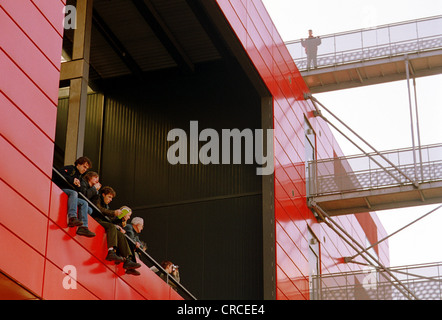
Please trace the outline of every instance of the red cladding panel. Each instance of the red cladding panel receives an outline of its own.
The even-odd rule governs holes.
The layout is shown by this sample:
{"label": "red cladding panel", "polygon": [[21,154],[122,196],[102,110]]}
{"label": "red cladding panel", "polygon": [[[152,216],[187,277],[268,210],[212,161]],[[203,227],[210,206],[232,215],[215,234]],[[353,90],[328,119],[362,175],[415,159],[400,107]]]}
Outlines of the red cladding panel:
{"label": "red cladding panel", "polygon": [[[9,100],[10,100],[40,128],[47,136],[53,140],[55,135],[56,113],[57,111],[56,104],[47,97],[31,80],[27,75],[23,73],[10,57],[6,55],[4,51],[0,47],[0,65],[2,74],[6,74],[9,75],[0,77],[0,89]],[[45,69],[40,71],[44,73]]]}
{"label": "red cladding panel", "polygon": [[61,228],[67,229],[67,203],[68,197],[58,186],[51,182],[51,201],[49,214],[49,218],[56,224]]}
{"label": "red cladding panel", "polygon": [[169,289],[169,299],[172,300],[183,300],[183,299],[174,289],[170,288]]}
{"label": "red cladding panel", "polygon": [[7,140],[24,154],[35,166],[39,168],[50,178],[52,174],[52,166],[53,142],[40,130],[35,125],[32,121],[28,118],[0,92],[0,104],[2,112],[5,116],[0,117],[0,134]]}
{"label": "red cladding panel", "polygon": [[[140,281],[140,277],[135,277],[131,275],[122,275],[122,279],[126,282],[133,288],[147,299],[152,300],[170,300],[170,287],[162,279],[146,266],[147,265],[142,264],[142,268],[136,269],[141,273],[143,281]],[[147,282],[150,285],[146,285]]]}
{"label": "red cladding panel", "polygon": [[[1,223],[0,226],[0,243],[2,244],[2,248],[0,251],[0,269],[11,277],[36,294],[41,296],[42,292],[44,267],[45,262],[44,257],[23,241],[16,236]],[[45,237],[44,233],[41,237]]]}
{"label": "red cladding panel", "polygon": [[145,300],[146,298],[144,297],[135,290],[126,282],[122,279],[120,278],[116,278],[115,300]]}
{"label": "red cladding panel", "polygon": [[0,158],[0,179],[13,188],[38,209],[46,214],[49,209],[49,204],[50,188],[51,182],[47,176],[36,167],[8,142],[0,135],[0,150],[2,151],[2,155]]}
{"label": "red cladding panel", "polygon": [[61,269],[56,266],[49,261],[46,261],[45,274],[45,280],[43,293],[42,297],[47,300],[96,300],[99,298],[80,284],[71,278],[70,279],[71,270],[64,270],[70,274],[66,273]]}
{"label": "red cladding panel", "polygon": [[[31,0],[35,6],[49,22],[53,28],[61,37],[63,36],[64,20],[64,14],[63,14],[66,1],[62,0],[58,1],[36,0]],[[60,64],[60,61],[56,62]]]}
{"label": "red cladding panel", "polygon": [[[48,236],[47,258],[61,270],[68,266],[75,267],[77,274],[77,282],[85,288],[93,293],[101,299],[113,299],[114,295],[116,274],[88,251],[67,233],[54,224],[50,222]],[[87,239],[91,244],[95,241],[103,240],[99,238],[89,238]]]}
{"label": "red cladding panel", "polygon": [[[32,1],[2,0],[0,5],[4,10],[24,32],[30,40],[48,59],[55,66],[59,68],[61,64],[62,40],[62,33],[60,27],[60,23],[63,18],[63,11],[60,12],[58,21],[48,21],[49,15],[46,17],[42,14]],[[50,1],[43,1],[48,3],[44,7],[52,6],[54,11],[59,8],[58,0],[54,0]],[[57,100],[57,96],[53,97],[55,104]],[[55,15],[52,14],[51,18],[55,19]],[[42,12],[46,12],[46,9],[42,8]]]}
{"label": "red cladding panel", "polygon": [[[7,54],[18,66],[36,85],[40,90],[50,97],[56,97],[58,94],[58,88],[54,84],[59,80],[59,69],[55,66],[52,63],[39,49],[35,44],[31,42],[27,36],[11,18],[4,11],[0,9],[0,29],[5,36],[0,37],[0,46]],[[27,52],[24,56],[23,52]]]}
{"label": "red cladding panel", "polygon": [[32,247],[42,255],[45,255],[47,227],[47,217],[23,198],[23,197],[0,180],[0,193],[2,196],[2,201],[0,201],[0,212],[4,213],[0,217],[0,221],[3,225],[14,233],[25,242]]}

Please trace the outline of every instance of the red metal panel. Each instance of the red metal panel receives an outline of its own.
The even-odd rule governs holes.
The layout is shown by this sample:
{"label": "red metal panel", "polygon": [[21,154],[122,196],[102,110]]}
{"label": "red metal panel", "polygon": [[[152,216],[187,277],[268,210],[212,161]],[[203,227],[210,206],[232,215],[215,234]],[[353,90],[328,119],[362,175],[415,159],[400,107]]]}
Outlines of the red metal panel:
{"label": "red metal panel", "polygon": [[170,288],[169,289],[169,299],[172,300],[183,300],[183,299],[174,289]]}
{"label": "red metal panel", "polygon": [[[2,69],[2,74],[9,75],[0,77],[0,91],[17,106],[50,138],[54,141],[55,133],[56,115],[57,109],[53,99],[52,101],[41,91],[34,84],[18,67],[5,53],[0,47],[0,65]],[[44,68],[40,72],[45,73]]]}
{"label": "red metal panel", "polygon": [[[56,97],[58,94],[58,87],[54,85],[59,80],[59,71],[27,37],[7,14],[0,8],[0,29],[5,36],[0,37],[0,46],[17,65],[39,88],[43,92],[50,97]],[[23,52],[27,52],[24,56]]]}
{"label": "red metal panel", "polygon": [[49,178],[37,168],[8,142],[0,135],[0,150],[2,151],[2,155],[0,158],[0,179],[2,180],[14,189],[37,208],[41,211],[47,213],[49,208],[50,182]]}
{"label": "red metal panel", "polygon": [[62,229],[67,229],[67,201],[68,197],[58,186],[51,182],[51,198],[50,209],[48,214],[50,219]]}
{"label": "red metal panel", "polygon": [[44,257],[12,233],[1,224],[0,225],[0,243],[2,244],[2,248],[0,251],[0,269],[12,278],[19,282],[24,286],[37,295],[41,296],[42,292],[44,265]]}
{"label": "red metal panel", "polygon": [[3,117],[0,117],[0,134],[19,150],[49,177],[52,175],[53,142],[41,131],[15,106],[0,92],[0,105],[2,108]]}
{"label": "red metal panel", "polygon": [[[48,236],[47,258],[59,268],[62,270],[67,266],[74,266],[77,273],[77,282],[101,299],[114,299],[116,273],[94,256],[68,234],[54,224],[50,222]],[[83,240],[91,243],[95,241],[101,241],[101,239],[89,238]]]}
{"label": "red metal panel", "polygon": [[[298,289],[296,279],[291,279],[278,265],[276,268],[277,285],[277,289],[283,296],[281,299],[296,300],[308,299],[308,295],[304,295],[307,293],[302,291],[302,287]],[[277,299],[280,299],[281,296],[277,296]]]}
{"label": "red metal panel", "polygon": [[0,193],[2,196],[2,201],[0,201],[0,212],[5,213],[0,216],[0,221],[3,225],[36,250],[43,255],[45,255],[47,227],[47,219],[45,215],[34,207],[2,181],[0,179]]}
{"label": "red metal panel", "polygon": [[[59,68],[61,63],[62,41],[62,37],[52,26],[31,1],[3,0],[0,5],[5,11],[23,31],[28,37],[53,64],[55,66]],[[55,96],[53,101],[56,105],[57,100],[57,96]],[[47,1],[49,6],[55,1]],[[54,25],[58,24],[54,21]]]}
{"label": "red metal panel", "polygon": [[[137,269],[142,275],[139,277],[135,277],[131,275],[127,275],[123,274],[121,276],[123,280],[136,290],[147,299],[152,300],[169,300],[170,298],[169,286],[159,277],[151,270],[145,265],[143,264],[141,268]],[[142,276],[143,281],[139,281],[141,276]]]}
{"label": "red metal panel", "polygon": [[59,268],[53,264],[48,260],[46,260],[44,279],[45,279],[42,298],[48,300],[96,300],[99,298],[84,287],[78,282],[74,283],[73,280],[67,279],[68,275]]}
{"label": "red metal panel", "polygon": [[63,34],[64,20],[63,10],[65,6],[65,1],[58,1],[36,0],[31,0],[37,8],[50,23],[51,25],[62,38]]}
{"label": "red metal panel", "polygon": [[146,298],[144,297],[135,290],[126,282],[120,278],[117,278],[116,281],[115,300],[145,300]]}

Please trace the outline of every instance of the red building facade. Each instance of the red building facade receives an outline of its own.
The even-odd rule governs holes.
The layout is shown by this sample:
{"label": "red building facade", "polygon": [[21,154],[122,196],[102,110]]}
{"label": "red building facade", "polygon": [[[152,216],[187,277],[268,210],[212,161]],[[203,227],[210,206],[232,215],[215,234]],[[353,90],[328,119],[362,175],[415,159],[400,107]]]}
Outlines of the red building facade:
{"label": "red building facade", "polygon": [[[90,229],[98,235],[93,240],[76,237],[66,224],[66,195],[51,180],[63,32],[63,0],[32,0],[28,1],[0,0],[0,108],[3,115],[0,119],[0,191],[2,195],[0,221],[0,239],[3,244],[0,254],[0,269],[5,278],[18,285],[20,290],[0,289],[0,297],[7,298],[24,288],[31,297],[46,299],[180,299],[182,298],[144,264],[140,271],[143,276],[135,278],[124,274],[123,269],[105,261],[106,247],[104,230],[90,218]],[[316,158],[330,158],[342,154],[328,126],[312,114],[312,103],[303,99],[309,91],[261,1],[241,0],[216,0],[257,71],[271,93],[273,105],[274,147],[274,211],[275,221],[274,236],[275,286],[275,298],[280,299],[310,299],[312,269],[314,275],[348,271],[356,267],[343,263],[342,258],[354,254],[334,232],[319,222],[307,206],[305,169],[306,153],[306,126],[314,131],[314,152]],[[341,216],[337,221],[359,241],[373,243],[386,235],[375,213]],[[384,244],[376,247],[377,256],[388,266],[388,245]],[[66,283],[76,285],[75,289],[68,289]]]}

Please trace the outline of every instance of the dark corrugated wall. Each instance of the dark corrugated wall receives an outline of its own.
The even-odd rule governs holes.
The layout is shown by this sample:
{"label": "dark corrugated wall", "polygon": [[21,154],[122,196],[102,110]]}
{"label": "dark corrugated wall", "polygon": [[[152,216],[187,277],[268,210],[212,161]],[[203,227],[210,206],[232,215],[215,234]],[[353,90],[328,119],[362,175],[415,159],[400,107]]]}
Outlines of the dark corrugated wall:
{"label": "dark corrugated wall", "polygon": [[[128,79],[105,83],[104,121],[102,129],[97,111],[88,113],[88,124],[94,128],[86,137],[85,149],[94,154],[93,161],[101,157],[100,172],[102,183],[114,187],[118,194],[111,206],[129,205],[134,211],[134,216],[142,216],[145,220],[145,228],[140,237],[147,243],[149,254],[159,262],[168,259],[180,266],[183,285],[199,299],[261,299],[263,295],[262,288],[262,210],[261,177],[256,175],[256,165],[204,165],[200,164],[172,165],[167,162],[167,150],[174,142],[167,142],[167,134],[171,129],[180,128],[189,133],[189,123],[194,120],[198,121],[200,131],[206,128],[220,129],[247,128],[255,129],[261,127],[261,105],[259,97],[242,73],[229,71],[222,66],[208,65],[191,76],[178,76],[172,73],[161,73],[143,82]],[[97,110],[99,102],[90,100],[88,107]],[[98,140],[102,138],[101,151]]]}
{"label": "dark corrugated wall", "polygon": [[[100,171],[100,148],[102,135],[103,115],[104,106],[103,101],[104,97],[100,94],[88,94],[87,101],[87,105],[85,131],[85,137],[84,154],[88,156],[93,162],[93,171]],[[64,153],[66,142],[67,114],[69,102],[67,97],[61,97],[58,102],[56,131],[55,140],[54,167],[61,168],[64,164]]]}

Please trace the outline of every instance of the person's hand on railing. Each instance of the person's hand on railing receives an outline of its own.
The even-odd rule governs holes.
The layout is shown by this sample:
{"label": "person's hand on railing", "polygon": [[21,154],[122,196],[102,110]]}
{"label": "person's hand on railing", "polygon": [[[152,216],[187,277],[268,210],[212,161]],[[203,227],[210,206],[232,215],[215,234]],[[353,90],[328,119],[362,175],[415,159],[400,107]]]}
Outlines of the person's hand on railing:
{"label": "person's hand on railing", "polygon": [[75,177],[73,182],[75,186],[80,187],[81,187],[81,184],[79,179],[76,178]]}

